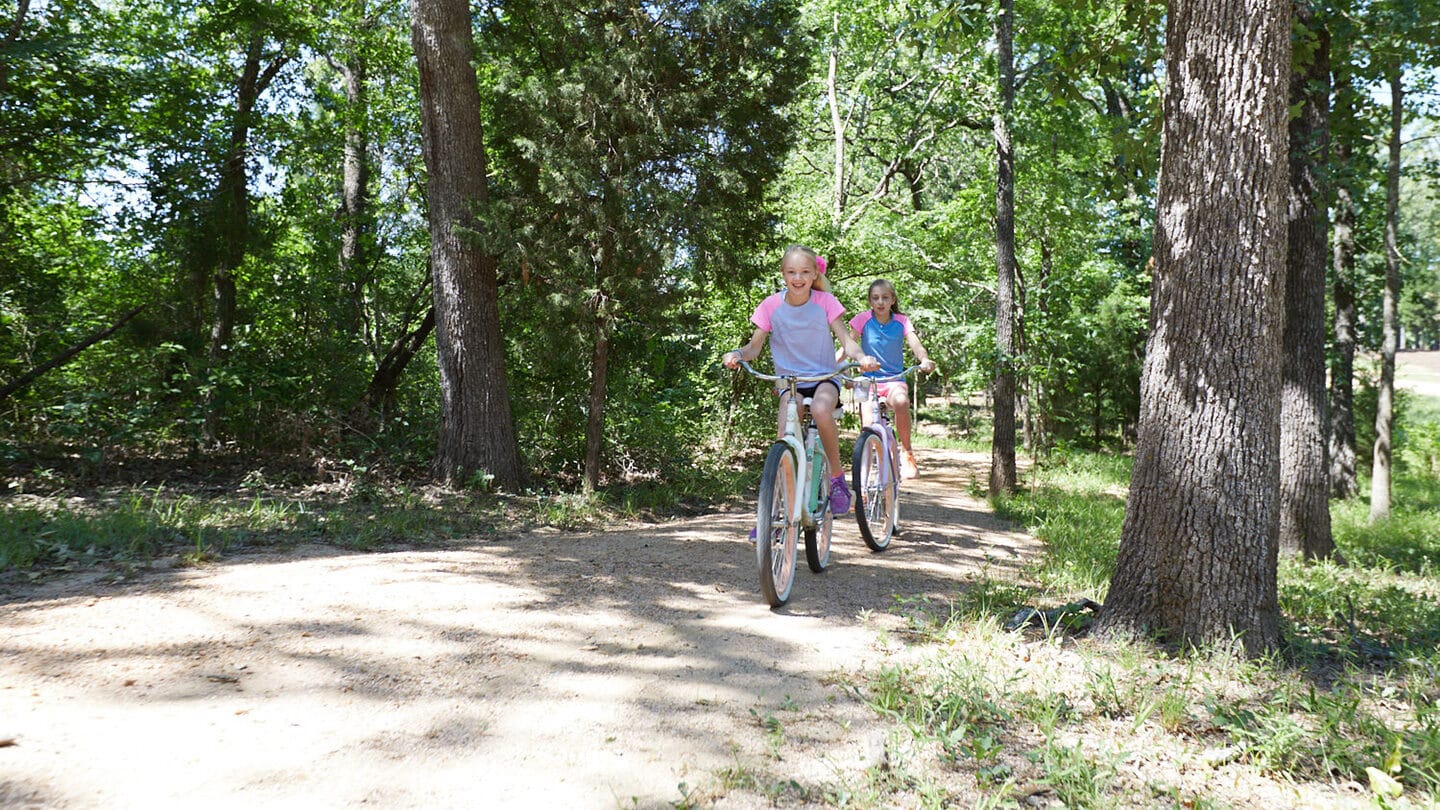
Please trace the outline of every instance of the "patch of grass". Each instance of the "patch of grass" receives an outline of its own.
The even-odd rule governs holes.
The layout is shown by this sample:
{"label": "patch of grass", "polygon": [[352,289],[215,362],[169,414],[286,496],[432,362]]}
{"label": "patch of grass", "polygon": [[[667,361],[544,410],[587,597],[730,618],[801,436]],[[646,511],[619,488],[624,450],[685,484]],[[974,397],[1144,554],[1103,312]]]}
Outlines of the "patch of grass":
{"label": "patch of grass", "polygon": [[[977,803],[1015,800],[1013,784],[1039,785],[1068,806],[1100,807],[1134,802],[1136,786],[1163,804],[1216,807],[1247,799],[1219,774],[1234,767],[1322,803],[1354,800],[1335,784],[1372,784],[1369,773],[1395,778],[1405,791],[1402,801],[1432,806],[1440,793],[1440,572],[1440,479],[1431,473],[1426,455],[1412,453],[1397,468],[1393,517],[1372,526],[1364,500],[1332,505],[1336,542],[1346,563],[1281,560],[1278,585],[1288,644],[1271,660],[1247,660],[1233,644],[1188,652],[1037,630],[1002,631],[999,626],[1020,606],[1090,597],[1102,602],[1114,566],[1130,472],[1128,458],[1066,449],[1032,470],[1027,491],[994,502],[1000,514],[1023,525],[1047,544],[1045,557],[1026,573],[1039,585],[1026,587],[983,576],[953,596],[947,621],[936,611],[920,611],[914,598],[896,604],[933,656],[888,666],[868,676],[870,704],[933,753],[934,769],[967,773],[983,796]],[[1217,763],[1182,782],[1159,776],[1138,787],[1117,769],[1124,750],[1181,772],[1197,747]],[[919,611],[930,617],[924,629],[915,625]],[[1425,435],[1412,422],[1409,436]]]}
{"label": "patch of grass", "polygon": [[1043,773],[1043,781],[1053,789],[1064,807],[1098,808],[1119,805],[1119,797],[1110,795],[1109,787],[1116,773],[1114,763],[1107,758],[1098,758],[1088,753],[1078,744],[1066,744],[1048,737],[1044,746],[1029,755]]}
{"label": "patch of grass", "polygon": [[360,494],[309,496],[299,492],[288,496],[178,493],[161,487],[92,496],[10,503],[0,507],[0,568],[66,567],[102,563],[127,563],[177,554],[190,563],[211,559],[237,547],[290,545],[320,541],[342,547],[366,550],[394,543],[429,545],[492,530],[503,522],[503,506],[493,498],[437,494],[425,499],[407,489],[367,490]]}
{"label": "patch of grass", "polygon": [[1395,716],[1394,709],[1399,703],[1385,699],[1386,687],[1375,693],[1373,685],[1353,676],[1342,680],[1327,690],[1283,673],[1271,673],[1276,688],[1262,699],[1230,700],[1212,696],[1209,707],[1212,720],[1241,751],[1243,756],[1262,770],[1289,779],[1323,780],[1338,777],[1364,782],[1368,766],[1399,776],[1404,784],[1432,793],[1440,787],[1435,775],[1438,751],[1434,742],[1440,735],[1433,708],[1412,702],[1408,716]]}
{"label": "patch of grass", "polygon": [[1399,657],[1434,653],[1440,646],[1440,584],[1435,577],[1412,574],[1386,567],[1343,566],[1330,562],[1304,564],[1290,559],[1282,563],[1279,590],[1282,610],[1291,621],[1290,632],[1305,651],[1314,652],[1315,646],[1347,660],[1384,664]]}
{"label": "patch of grass", "polygon": [[1393,569],[1414,573],[1427,578],[1440,577],[1440,488],[1435,479],[1424,480],[1406,477],[1397,479],[1394,494],[1394,508],[1389,518],[1374,524],[1370,522],[1368,501],[1359,498],[1331,504],[1332,527],[1336,544],[1352,567],[1367,569]]}
{"label": "patch of grass", "polygon": [[714,464],[677,471],[667,477],[630,480],[602,488],[598,500],[607,510],[634,518],[676,512],[734,499],[753,499],[760,472],[760,459],[748,467],[736,468]]}
{"label": "patch of grass", "polygon": [[1114,567],[1130,472],[1129,459],[1108,454],[1074,452],[1052,458],[1049,463],[1032,471],[1030,488],[1018,495],[997,497],[991,501],[998,515],[1021,525],[1046,542],[1047,553],[1035,572],[1042,583],[1056,592],[1077,594],[1096,599],[1106,591]]}
{"label": "patch of grass", "polygon": [[957,594],[952,605],[955,618],[975,620],[991,619],[1008,615],[1025,604],[1030,595],[1028,590],[1013,583],[1000,581],[984,575]]}
{"label": "patch of grass", "polygon": [[982,453],[988,453],[990,449],[988,437],[982,438],[972,435],[947,435],[941,436],[915,431],[912,435],[912,444],[917,447],[957,450],[965,452]]}

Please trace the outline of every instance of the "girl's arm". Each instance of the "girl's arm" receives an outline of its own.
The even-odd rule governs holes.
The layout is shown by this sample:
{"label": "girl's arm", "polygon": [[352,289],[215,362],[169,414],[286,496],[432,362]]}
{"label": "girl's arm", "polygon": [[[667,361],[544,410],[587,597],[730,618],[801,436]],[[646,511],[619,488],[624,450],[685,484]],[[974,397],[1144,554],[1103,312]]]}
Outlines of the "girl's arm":
{"label": "girl's arm", "polygon": [[832,332],[841,345],[841,350],[845,355],[859,364],[862,371],[874,371],[880,368],[879,360],[869,355],[864,354],[859,344],[852,338],[843,324],[842,318],[838,317],[830,322]]}
{"label": "girl's arm", "polygon": [[921,371],[926,372],[934,371],[936,367],[935,363],[929,358],[928,353],[924,348],[915,332],[911,331],[907,336],[907,342],[914,356],[919,362],[921,366]]}
{"label": "girl's arm", "polygon": [[[844,346],[843,345],[836,350],[835,357],[838,364],[846,355]],[[859,344],[861,337],[852,328],[849,333],[853,341]]]}
{"label": "girl's arm", "polygon": [[741,360],[748,362],[753,360],[759,356],[769,335],[769,331],[756,327],[749,341],[743,347],[726,352],[722,357],[722,364],[731,369],[737,368]]}

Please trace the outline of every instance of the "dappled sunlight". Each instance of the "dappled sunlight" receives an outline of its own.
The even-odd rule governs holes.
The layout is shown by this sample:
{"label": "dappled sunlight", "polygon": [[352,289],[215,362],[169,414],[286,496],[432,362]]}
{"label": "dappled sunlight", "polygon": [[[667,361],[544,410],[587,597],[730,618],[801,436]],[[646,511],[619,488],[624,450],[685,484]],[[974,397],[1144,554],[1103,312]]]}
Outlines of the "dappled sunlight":
{"label": "dappled sunlight", "polygon": [[[801,565],[789,605],[771,611],[759,591],[754,548],[743,539],[754,518],[748,509],[605,534],[535,532],[478,537],[460,549],[363,554],[310,545],[279,555],[236,556],[217,565],[153,572],[125,584],[59,580],[0,601],[0,714],[21,741],[7,756],[15,764],[64,785],[65,762],[84,761],[129,783],[138,769],[170,799],[240,793],[264,802],[275,779],[288,784],[285,801],[419,801],[465,774],[483,774],[487,789],[516,798],[539,783],[553,786],[546,799],[606,796],[616,772],[645,774],[627,793],[667,801],[684,779],[697,780],[743,756],[765,756],[765,716],[779,713],[791,734],[836,743],[837,756],[854,754],[855,737],[844,729],[874,720],[868,709],[825,683],[836,660],[859,669],[885,655],[871,630],[902,625],[892,610],[901,598],[948,600],[998,559],[1013,567],[1033,551],[1029,538],[1008,534],[983,504],[934,475],[907,485],[900,534],[884,554],[869,551],[848,514],[835,521],[832,566],[820,575]],[[372,774],[368,784],[327,794],[319,773],[340,761]],[[125,747],[142,746],[148,755],[133,767],[115,755],[113,744],[86,731],[97,721],[110,729],[130,729]],[[740,725],[735,735],[715,735],[717,713]],[[430,781],[398,763],[417,756]],[[55,797],[57,802],[105,804],[99,797]],[[517,754],[514,739],[531,742]]]}

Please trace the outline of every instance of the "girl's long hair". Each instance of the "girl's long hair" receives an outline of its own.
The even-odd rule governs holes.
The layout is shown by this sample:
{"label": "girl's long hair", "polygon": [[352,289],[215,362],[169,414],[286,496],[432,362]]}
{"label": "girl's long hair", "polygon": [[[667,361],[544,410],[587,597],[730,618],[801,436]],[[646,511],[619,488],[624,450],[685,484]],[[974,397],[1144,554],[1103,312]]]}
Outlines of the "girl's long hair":
{"label": "girl's long hair", "polygon": [[[810,247],[799,244],[792,244],[787,247],[782,258],[782,262],[793,254],[797,252],[809,257],[813,264],[816,264],[818,270],[818,253]],[[811,288],[814,289],[829,292],[829,286],[824,274],[817,274]]]}
{"label": "girl's long hair", "polygon": [[887,279],[881,278],[876,278],[869,286],[867,290],[867,304],[869,296],[877,287],[885,289],[891,294],[893,302],[891,310],[892,314],[903,314],[900,305],[897,291],[893,283]]}

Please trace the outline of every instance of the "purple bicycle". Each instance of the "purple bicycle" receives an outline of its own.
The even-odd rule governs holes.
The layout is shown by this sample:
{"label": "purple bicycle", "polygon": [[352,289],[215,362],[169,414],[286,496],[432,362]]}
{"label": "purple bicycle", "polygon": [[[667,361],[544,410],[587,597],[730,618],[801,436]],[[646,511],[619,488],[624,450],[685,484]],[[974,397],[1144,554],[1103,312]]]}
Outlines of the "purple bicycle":
{"label": "purple bicycle", "polygon": [[852,464],[852,488],[857,500],[854,511],[859,530],[864,540],[872,551],[879,552],[887,548],[893,536],[899,532],[900,489],[899,446],[888,416],[888,405],[878,396],[876,383],[900,381],[921,366],[914,365],[897,374],[885,377],[854,376],[845,378],[855,385],[857,393],[864,392],[860,407],[863,422],[870,413],[869,423],[863,427],[855,443]]}

